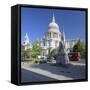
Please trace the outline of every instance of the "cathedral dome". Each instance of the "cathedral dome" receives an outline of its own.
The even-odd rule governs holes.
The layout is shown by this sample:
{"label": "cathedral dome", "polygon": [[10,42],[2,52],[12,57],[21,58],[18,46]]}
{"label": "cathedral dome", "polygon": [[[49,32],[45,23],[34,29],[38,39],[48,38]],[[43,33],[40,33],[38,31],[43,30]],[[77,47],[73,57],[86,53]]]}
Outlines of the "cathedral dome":
{"label": "cathedral dome", "polygon": [[49,24],[48,29],[49,27],[49,31],[59,32],[59,27],[57,23],[55,22],[55,18],[53,14],[52,22]]}
{"label": "cathedral dome", "polygon": [[51,22],[48,27],[50,28],[54,28],[59,29],[58,23],[57,25],[55,22]]}

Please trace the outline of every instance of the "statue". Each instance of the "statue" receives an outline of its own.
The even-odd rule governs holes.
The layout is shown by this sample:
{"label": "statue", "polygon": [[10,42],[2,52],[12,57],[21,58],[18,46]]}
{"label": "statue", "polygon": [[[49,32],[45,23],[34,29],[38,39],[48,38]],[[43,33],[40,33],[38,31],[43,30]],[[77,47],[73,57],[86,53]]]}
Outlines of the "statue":
{"label": "statue", "polygon": [[58,63],[63,64],[68,64],[69,63],[69,59],[68,55],[66,51],[65,42],[64,36],[62,34],[62,38],[60,42],[59,43],[59,48],[58,53],[56,59],[56,63],[57,63],[60,64]]}

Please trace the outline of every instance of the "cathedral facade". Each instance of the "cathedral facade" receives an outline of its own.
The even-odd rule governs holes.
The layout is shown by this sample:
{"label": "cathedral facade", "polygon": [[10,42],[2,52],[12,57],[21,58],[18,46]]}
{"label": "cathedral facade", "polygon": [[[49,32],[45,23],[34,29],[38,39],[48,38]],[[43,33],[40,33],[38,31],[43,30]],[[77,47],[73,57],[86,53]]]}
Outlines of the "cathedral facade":
{"label": "cathedral facade", "polygon": [[45,33],[44,38],[41,39],[41,44],[40,45],[43,50],[44,50],[43,55],[48,55],[49,54],[51,50],[56,49],[58,48],[59,44],[59,43],[62,39],[62,37],[64,37],[64,41],[65,41],[65,37],[64,32],[60,32],[60,30],[59,26],[56,22],[55,20],[55,16],[53,14],[52,20],[48,26],[48,31]]}
{"label": "cathedral facade", "polygon": [[[41,56],[48,56],[50,52],[54,49],[58,49],[59,45],[59,44],[63,39],[64,42],[66,51],[69,52],[71,49],[72,51],[73,46],[77,43],[78,40],[77,39],[73,40],[66,40],[65,38],[65,34],[63,30],[60,30],[59,26],[56,22],[54,14],[53,13],[52,20],[49,24],[48,27],[48,31],[44,33],[46,34],[44,36],[40,41],[40,47],[42,48],[43,52]],[[31,45],[31,43],[30,43],[28,34],[25,35],[25,36],[23,45],[25,49],[26,50],[30,48],[32,48]]]}
{"label": "cathedral facade", "polygon": [[42,55],[45,56],[49,55],[50,51],[52,51],[54,49],[58,49],[59,45],[59,43],[62,39],[63,37],[64,40],[65,48],[67,51],[67,53],[71,51],[69,50],[72,50],[73,46],[77,43],[78,40],[66,40],[65,38],[65,34],[63,30],[60,30],[59,26],[56,22],[54,14],[53,15],[52,20],[49,24],[48,26],[48,30],[45,34],[43,38],[41,40],[40,46],[43,50],[44,51]]}
{"label": "cathedral facade", "polygon": [[31,45],[28,34],[26,32],[26,35],[25,35],[23,44],[25,52],[27,49],[33,48],[31,46]]}

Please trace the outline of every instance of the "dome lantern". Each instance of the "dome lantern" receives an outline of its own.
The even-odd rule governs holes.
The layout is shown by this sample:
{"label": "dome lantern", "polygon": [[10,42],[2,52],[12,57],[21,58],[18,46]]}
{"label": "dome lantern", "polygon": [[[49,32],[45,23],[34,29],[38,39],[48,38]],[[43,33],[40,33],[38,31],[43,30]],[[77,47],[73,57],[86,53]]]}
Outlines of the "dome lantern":
{"label": "dome lantern", "polygon": [[52,22],[55,22],[55,17],[53,12],[53,15]]}
{"label": "dome lantern", "polygon": [[49,31],[59,32],[59,27],[57,23],[55,21],[55,17],[53,13],[52,21],[49,25],[48,28],[49,26]]}

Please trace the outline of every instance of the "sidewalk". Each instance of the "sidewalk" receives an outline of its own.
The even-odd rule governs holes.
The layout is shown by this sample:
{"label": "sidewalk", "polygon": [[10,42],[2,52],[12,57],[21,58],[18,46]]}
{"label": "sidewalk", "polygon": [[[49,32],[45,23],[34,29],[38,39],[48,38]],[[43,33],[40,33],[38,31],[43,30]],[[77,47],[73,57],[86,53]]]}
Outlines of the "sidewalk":
{"label": "sidewalk", "polygon": [[[78,63],[78,64],[72,62],[72,63],[67,66],[68,67],[63,67],[52,64],[37,64],[33,65],[27,64],[22,64],[22,71],[24,69],[28,71],[30,73],[31,72],[35,73],[39,75],[42,75],[44,77],[51,78],[55,80],[67,80],[80,79],[84,79],[85,77],[85,65],[83,64]],[[26,72],[25,75],[26,76],[28,76]],[[22,73],[23,75],[24,77],[24,73]],[[32,77],[31,75],[30,77]]]}

